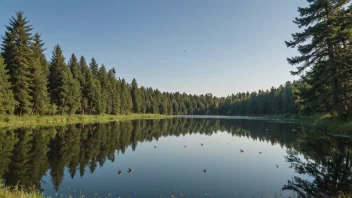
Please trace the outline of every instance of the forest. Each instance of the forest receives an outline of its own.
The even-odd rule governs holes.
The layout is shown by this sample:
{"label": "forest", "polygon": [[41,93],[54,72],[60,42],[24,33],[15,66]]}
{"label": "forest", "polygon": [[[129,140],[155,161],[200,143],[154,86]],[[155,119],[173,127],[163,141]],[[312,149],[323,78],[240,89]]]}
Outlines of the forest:
{"label": "forest", "polygon": [[56,45],[49,60],[44,56],[45,47],[40,34],[36,33],[33,27],[22,11],[18,11],[10,20],[2,39],[2,43],[0,59],[0,114],[11,115],[61,115],[84,114],[108,114],[115,115],[119,114],[144,113],[179,115],[249,115],[253,116],[260,115],[329,113],[342,120],[352,115],[352,53],[351,49],[352,33],[352,8],[349,0],[337,1],[327,0],[325,1],[309,1],[308,7],[298,8],[299,16],[293,22],[303,31],[292,34],[292,40],[286,42],[287,47],[297,48],[300,55],[286,59],[297,68],[290,74],[300,76],[299,80],[268,89],[249,92],[235,93],[226,97],[218,97],[208,93],[200,95],[164,92],[148,87],[139,86],[135,78],[129,83],[123,78],[117,78],[115,68],[107,67],[93,58],[87,61],[85,57],[73,54],[69,57],[64,57],[61,45]]}

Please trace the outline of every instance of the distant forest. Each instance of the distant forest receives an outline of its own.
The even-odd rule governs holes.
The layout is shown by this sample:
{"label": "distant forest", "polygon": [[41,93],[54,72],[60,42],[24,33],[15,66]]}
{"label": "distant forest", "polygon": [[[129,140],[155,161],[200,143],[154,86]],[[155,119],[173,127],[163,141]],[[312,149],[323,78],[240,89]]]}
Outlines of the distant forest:
{"label": "distant forest", "polygon": [[352,115],[352,53],[351,49],[352,33],[352,8],[349,1],[327,1],[309,1],[308,7],[298,9],[299,17],[293,21],[303,31],[292,34],[292,40],[286,42],[287,47],[297,47],[300,56],[288,58],[288,63],[299,66],[290,74],[301,76],[300,80],[288,82],[281,86],[255,92],[246,92],[233,94],[226,97],[216,97],[209,93],[202,95],[194,95],[176,92],[164,92],[148,87],[139,86],[134,78],[130,83],[124,79],[116,78],[116,72],[114,68],[107,70],[104,64],[98,64],[94,58],[87,61],[83,56],[79,57],[72,53],[67,63],[59,44],[53,49],[51,60],[47,60],[44,54],[44,43],[38,33],[34,33],[32,26],[21,11],[11,18],[3,37],[0,59],[0,114],[30,115],[79,114],[112,114],[147,113],[177,115],[184,114],[231,115],[263,115],[309,113],[327,113],[336,114],[340,120]]}

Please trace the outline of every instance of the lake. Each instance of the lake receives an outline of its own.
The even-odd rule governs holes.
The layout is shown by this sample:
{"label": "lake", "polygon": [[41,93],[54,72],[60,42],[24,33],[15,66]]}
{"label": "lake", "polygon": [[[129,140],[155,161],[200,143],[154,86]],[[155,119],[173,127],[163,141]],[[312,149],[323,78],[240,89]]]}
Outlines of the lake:
{"label": "lake", "polygon": [[[340,191],[351,192],[352,176],[351,139],[333,136],[306,130],[298,123],[251,119],[244,117],[237,118],[205,117],[177,117],[172,119],[154,120],[139,120],[115,122],[100,124],[78,124],[54,127],[33,127],[13,129],[0,128],[0,175],[5,185],[12,186],[36,187],[49,197],[62,197],[83,195],[87,197],[216,197],[335,197]],[[128,167],[134,171],[128,173]],[[117,173],[122,169],[122,174]]]}

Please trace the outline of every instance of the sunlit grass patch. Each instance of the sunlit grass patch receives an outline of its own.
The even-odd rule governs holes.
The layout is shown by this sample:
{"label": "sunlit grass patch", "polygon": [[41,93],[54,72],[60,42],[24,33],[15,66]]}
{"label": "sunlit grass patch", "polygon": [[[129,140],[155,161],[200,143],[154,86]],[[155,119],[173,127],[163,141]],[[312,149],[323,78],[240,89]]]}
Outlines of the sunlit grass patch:
{"label": "sunlit grass patch", "polygon": [[1,183],[0,186],[0,198],[41,198],[43,197],[42,193],[41,193],[33,188],[34,189],[29,189],[25,191],[26,190],[21,189],[17,186],[12,188],[6,187],[4,187]]}
{"label": "sunlit grass patch", "polygon": [[107,122],[124,120],[143,119],[163,119],[173,117],[171,116],[156,114],[129,114],[127,115],[66,115],[44,116],[24,116],[4,115],[0,115],[0,127],[4,127],[9,126],[14,127],[31,126],[35,125],[46,126],[54,126],[70,124],[77,123],[102,123]]}

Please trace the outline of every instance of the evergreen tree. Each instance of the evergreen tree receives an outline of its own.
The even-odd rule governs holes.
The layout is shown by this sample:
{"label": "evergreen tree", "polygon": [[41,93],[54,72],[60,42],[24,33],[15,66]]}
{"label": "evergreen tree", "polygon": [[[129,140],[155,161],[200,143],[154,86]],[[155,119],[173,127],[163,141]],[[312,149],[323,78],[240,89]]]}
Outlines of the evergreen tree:
{"label": "evergreen tree", "polygon": [[99,66],[95,59],[93,57],[91,60],[91,63],[89,64],[90,68],[91,71],[94,76],[98,76],[99,70]]}
{"label": "evergreen tree", "polygon": [[82,89],[82,101],[81,99],[82,112],[83,114],[88,113],[89,113],[90,109],[90,105],[92,100],[93,95],[94,95],[91,90],[93,89],[89,87],[92,83],[89,82],[92,80],[91,73],[86,62],[85,58],[82,55],[80,58],[79,66],[82,73],[81,85]]}
{"label": "evergreen tree", "polygon": [[2,51],[3,49],[3,56],[11,77],[10,80],[13,86],[13,90],[15,98],[18,103],[14,112],[19,115],[28,114],[32,113],[33,99],[31,95],[32,91],[31,86],[33,78],[33,54],[30,48],[32,41],[32,36],[31,34],[32,26],[27,24],[29,23],[23,15],[23,11],[18,11],[20,12],[16,12],[16,17],[12,17],[10,20],[10,25],[6,26],[6,30],[5,35],[3,38]]}
{"label": "evergreen tree", "polygon": [[110,71],[109,69],[108,76],[109,84],[111,87],[108,92],[109,97],[108,98],[108,104],[107,102],[108,109],[110,105],[111,106],[111,110],[110,114],[116,115],[119,114],[120,110],[120,85],[118,85],[118,82],[115,76],[116,74],[115,70],[113,67]]}
{"label": "evergreen tree", "polygon": [[127,114],[131,113],[132,107],[133,105],[131,95],[130,96],[130,91],[126,82],[125,79],[122,79],[121,84],[121,101],[120,112],[123,114]]}
{"label": "evergreen tree", "polygon": [[133,112],[135,113],[139,113],[141,112],[142,100],[139,88],[138,89],[138,85],[136,79],[133,79],[131,85],[131,94],[133,105]]}
{"label": "evergreen tree", "polygon": [[141,99],[142,102],[140,112],[142,113],[146,113],[146,108],[147,104],[146,99],[147,101],[146,96],[146,91],[144,87],[142,86],[140,87]]}
{"label": "evergreen tree", "polygon": [[83,78],[82,72],[79,66],[78,61],[75,55],[76,54],[72,54],[70,59],[68,65],[72,74],[72,76],[73,80],[78,82],[78,84],[75,84],[77,82],[74,82],[74,84],[75,88],[73,88],[78,90],[74,90],[73,93],[77,94],[76,97],[79,97],[79,101],[80,101],[77,107],[77,108],[81,114],[82,113],[84,112],[83,109],[82,100],[83,102],[82,95],[82,89],[84,86],[84,82],[85,82]]}
{"label": "evergreen tree", "polygon": [[[74,53],[71,56],[70,60],[69,61],[68,65],[70,69],[74,79],[77,79],[81,85],[82,87],[84,84],[84,80],[82,72],[79,64],[77,58]],[[85,62],[83,57],[82,56],[83,60],[81,61]]]}
{"label": "evergreen tree", "polygon": [[48,71],[48,67],[47,62],[43,53],[45,49],[43,49],[43,45],[44,45],[43,41],[40,39],[40,35],[36,32],[33,39],[34,41],[32,45],[32,50],[34,58],[33,65],[33,74],[32,91],[33,105],[32,109],[35,114],[39,114],[41,115],[49,113],[50,109],[50,99],[48,93],[47,84],[48,86],[48,77],[47,73]]}
{"label": "evergreen tree", "polygon": [[4,64],[4,60],[1,54],[0,55],[0,114],[11,114],[14,112],[15,106],[16,104],[17,106],[17,102],[15,101],[13,93],[11,89],[11,83],[9,82],[9,78],[10,78],[8,74],[8,70],[6,69],[6,65]]}
{"label": "evergreen tree", "polygon": [[100,113],[108,113],[108,110],[110,111],[111,111],[110,107],[108,108],[108,99],[109,93],[108,89],[111,89],[110,83],[109,81],[107,72],[105,67],[102,63],[102,65],[99,70],[99,74],[98,74],[101,86],[101,104],[102,112]]}
{"label": "evergreen tree", "polygon": [[94,97],[93,99],[94,113],[101,114],[103,114],[105,111],[103,104],[102,97],[102,91],[101,84],[98,78],[94,78],[94,82],[93,80],[94,86]]}
{"label": "evergreen tree", "polygon": [[37,33],[35,33],[33,39],[33,44],[35,48],[36,49],[32,51],[39,56],[40,65],[42,66],[42,70],[47,78],[49,75],[49,65],[44,54],[44,50],[45,52],[46,48],[44,48],[45,43],[41,40],[41,35],[40,35]]}
{"label": "evergreen tree", "polygon": [[118,114],[122,114],[121,107],[122,109],[122,100],[121,85],[121,80],[119,79],[117,80],[116,78],[116,99],[117,99],[116,101],[115,110]]}
{"label": "evergreen tree", "polygon": [[299,8],[300,18],[296,18],[294,21],[300,28],[307,27],[301,32],[292,34],[293,40],[285,43],[289,47],[297,47],[301,55],[292,58],[288,58],[288,62],[293,65],[300,64],[296,71],[290,72],[294,75],[299,75],[309,68],[305,80],[312,86],[310,91],[307,96],[307,100],[315,100],[317,97],[326,99],[322,102],[328,102],[330,97],[340,121],[343,117],[344,112],[343,103],[348,99],[343,97],[345,93],[350,92],[349,88],[345,88],[341,85],[346,80],[345,72],[349,70],[340,60],[343,60],[340,52],[346,43],[352,39],[352,27],[347,25],[349,18],[345,9],[350,1],[346,0],[332,1],[334,0],[314,1],[309,0],[309,6],[305,8]]}
{"label": "evergreen tree", "polygon": [[68,76],[69,94],[70,94],[68,98],[67,99],[67,104],[69,108],[69,112],[70,114],[74,114],[80,109],[81,93],[81,89],[80,84],[78,80],[73,78],[72,74],[69,69],[68,71],[67,69]]}
{"label": "evergreen tree", "polygon": [[95,59],[93,57],[91,60],[91,63],[89,64],[90,68],[90,76],[88,73],[88,77],[87,81],[89,84],[89,90],[91,98],[91,106],[90,113],[95,113],[102,114],[104,111],[102,103],[101,92],[101,85],[100,83],[98,73],[99,75],[99,70],[98,65]]}
{"label": "evergreen tree", "polygon": [[67,113],[71,114],[75,113],[78,107],[80,97],[79,96],[80,91],[79,84],[78,80],[74,79],[73,78],[72,74],[68,68],[65,63],[65,59],[62,53],[62,51],[59,45],[54,47],[53,55],[51,61],[50,68],[50,72],[49,85],[51,97],[52,102],[57,105],[61,114]]}
{"label": "evergreen tree", "polygon": [[[101,105],[101,91],[100,82],[98,78],[91,71],[88,67],[85,60],[83,56],[82,56],[80,61],[80,65],[84,79],[84,85],[82,93],[83,97],[83,101],[84,111],[85,112],[89,114],[99,113],[102,108]],[[90,63],[90,67],[96,68],[95,67],[94,65],[97,65],[94,59],[92,59],[92,63]]]}

